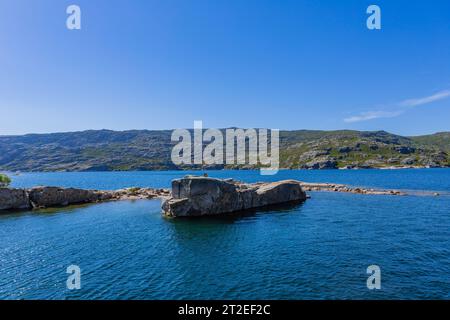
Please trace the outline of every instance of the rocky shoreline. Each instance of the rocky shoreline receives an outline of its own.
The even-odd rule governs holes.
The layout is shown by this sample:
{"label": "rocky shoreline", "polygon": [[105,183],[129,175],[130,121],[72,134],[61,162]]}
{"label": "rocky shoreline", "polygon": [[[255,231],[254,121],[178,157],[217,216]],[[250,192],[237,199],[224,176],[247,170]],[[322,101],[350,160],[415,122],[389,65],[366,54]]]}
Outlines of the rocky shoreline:
{"label": "rocky shoreline", "polygon": [[350,187],[346,185],[342,184],[322,183],[314,183],[300,182],[301,186],[307,191],[319,191],[338,192],[359,194],[374,195],[395,195],[397,196],[406,195],[406,193],[398,190],[384,190],[369,188]]}
{"label": "rocky shoreline", "polygon": [[177,179],[172,182],[172,192],[168,189],[142,188],[136,187],[110,191],[40,186],[28,189],[0,188],[0,211],[27,210],[66,206],[78,204],[125,200],[156,199],[162,199],[163,212],[169,216],[196,215],[214,214],[244,210],[296,201],[303,201],[309,197],[305,192],[319,191],[349,193],[369,195],[390,195],[399,196],[406,195],[404,191],[351,187],[343,184],[323,183],[312,183],[289,180],[274,182],[245,183],[231,179],[218,179],[196,176],[187,176],[181,179]]}
{"label": "rocky shoreline", "polygon": [[294,202],[301,202],[309,198],[305,191],[323,191],[375,195],[402,195],[406,194],[397,190],[381,190],[362,188],[355,188],[340,184],[318,183],[308,183],[295,180],[286,180],[275,182],[244,183],[230,179],[223,180],[205,177],[193,176],[187,176],[181,179],[172,180],[172,195],[163,201],[162,206],[163,212],[166,216],[173,217],[185,217],[226,214],[277,205],[282,205]]}
{"label": "rocky shoreline", "polygon": [[169,197],[170,193],[169,189],[137,188],[129,188],[111,191],[92,190],[88,190],[72,188],[65,188],[40,186],[28,189],[0,188],[0,210],[23,210],[38,209],[54,207],[62,207],[70,205],[88,203],[95,203],[109,201],[128,200],[149,199]]}

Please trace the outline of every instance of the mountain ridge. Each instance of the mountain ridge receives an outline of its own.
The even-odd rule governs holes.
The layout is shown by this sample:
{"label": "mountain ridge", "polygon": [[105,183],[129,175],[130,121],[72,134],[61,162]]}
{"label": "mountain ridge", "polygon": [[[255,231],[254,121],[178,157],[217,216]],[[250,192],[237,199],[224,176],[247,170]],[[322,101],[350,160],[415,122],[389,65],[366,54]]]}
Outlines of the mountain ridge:
{"label": "mountain ridge", "polygon": [[[172,130],[134,130],[118,131],[103,129],[68,132],[0,136],[0,170],[5,171],[96,171],[163,170],[192,169],[192,166],[177,166],[172,163],[170,157],[172,148],[177,143],[170,140]],[[402,136],[383,131],[331,130],[281,130],[280,135],[280,167],[288,169],[335,169],[403,167],[450,167],[450,132],[442,132],[419,136]],[[245,165],[235,166],[224,166],[216,165],[205,168],[238,168],[247,169],[257,167]]]}

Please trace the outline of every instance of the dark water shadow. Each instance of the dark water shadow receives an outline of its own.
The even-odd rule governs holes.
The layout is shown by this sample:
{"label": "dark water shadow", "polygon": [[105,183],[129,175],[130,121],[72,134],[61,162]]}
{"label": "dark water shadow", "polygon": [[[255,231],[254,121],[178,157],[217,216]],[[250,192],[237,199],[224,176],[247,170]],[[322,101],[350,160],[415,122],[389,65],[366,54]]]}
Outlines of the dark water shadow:
{"label": "dark water shadow", "polygon": [[132,203],[140,201],[158,201],[158,199],[131,199],[129,200],[115,200],[95,202],[76,203],[68,205],[59,205],[45,208],[27,209],[14,209],[4,210],[0,211],[0,218],[25,216],[29,215],[44,216],[48,216],[60,214],[76,212],[81,209],[85,209],[87,208],[109,204],[117,203],[119,204],[128,202]]}
{"label": "dark water shadow", "polygon": [[46,208],[36,209],[25,209],[5,210],[0,212],[0,219],[14,218],[18,218],[24,216],[52,216],[60,214],[69,214],[78,211],[79,209],[83,209],[91,206],[96,203],[83,203],[81,204],[76,204],[65,206],[58,206]]}
{"label": "dark water shadow", "polygon": [[302,207],[305,202],[304,199],[300,201],[294,201],[282,204],[271,205],[262,207],[222,214],[212,215],[197,216],[185,217],[165,217],[168,222],[176,224],[177,223],[195,222],[218,223],[234,223],[244,219],[253,218],[259,215],[264,214],[276,214],[293,212],[297,212]]}
{"label": "dark water shadow", "polygon": [[251,229],[254,227],[261,228],[259,221],[272,219],[279,215],[301,214],[301,207],[305,201],[287,203],[282,205],[268,206],[260,208],[225,214],[191,217],[164,218],[167,229],[170,234],[171,244],[178,246],[181,255],[189,253],[193,256],[198,255],[198,252],[208,252],[210,245],[212,248],[225,246],[229,243],[235,243],[238,230],[246,230],[239,227],[241,225],[246,225]]}

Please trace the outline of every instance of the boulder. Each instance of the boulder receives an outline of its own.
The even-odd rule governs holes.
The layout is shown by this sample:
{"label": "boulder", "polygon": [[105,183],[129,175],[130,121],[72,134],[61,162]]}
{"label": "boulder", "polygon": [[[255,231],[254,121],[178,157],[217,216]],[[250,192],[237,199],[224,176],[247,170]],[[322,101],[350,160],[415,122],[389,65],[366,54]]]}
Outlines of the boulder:
{"label": "boulder", "polygon": [[298,158],[299,162],[306,162],[311,161],[317,158],[323,158],[329,155],[331,149],[324,149],[322,150],[313,150],[302,153]]}
{"label": "boulder", "polygon": [[28,196],[26,191],[22,189],[0,188],[0,210],[18,210],[29,209],[31,206]]}
{"label": "boulder", "polygon": [[325,157],[321,158],[319,158],[301,165],[300,169],[336,169],[338,164],[335,158]]}
{"label": "boulder", "polygon": [[31,203],[34,208],[65,206],[72,204],[86,203],[107,200],[105,197],[110,197],[109,193],[106,193],[94,190],[86,190],[71,188],[49,187],[35,187],[28,190],[29,198]]}
{"label": "boulder", "polygon": [[397,146],[393,148],[393,149],[401,154],[411,154],[417,151],[416,150],[414,147],[402,146]]}
{"label": "boulder", "polygon": [[383,162],[379,160],[375,159],[370,159],[365,161],[364,162],[364,163],[360,165],[363,168],[370,168],[379,167],[383,165]]}
{"label": "boulder", "polygon": [[270,183],[245,184],[230,180],[223,180],[205,177],[187,176],[184,178],[172,181],[172,197],[163,201],[162,205],[163,213],[168,216],[181,217],[212,215],[224,214],[241,211],[273,205],[306,200],[306,195],[301,187],[300,182],[293,180],[288,180]]}
{"label": "boulder", "polygon": [[401,161],[400,163],[403,165],[413,165],[416,161],[416,159],[411,157],[408,157],[402,160]]}

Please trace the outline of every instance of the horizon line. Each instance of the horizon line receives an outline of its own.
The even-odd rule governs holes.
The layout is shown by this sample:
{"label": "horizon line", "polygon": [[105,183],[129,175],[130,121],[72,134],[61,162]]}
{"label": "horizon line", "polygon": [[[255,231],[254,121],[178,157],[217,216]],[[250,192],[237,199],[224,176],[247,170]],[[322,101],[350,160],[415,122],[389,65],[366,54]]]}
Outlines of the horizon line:
{"label": "horizon line", "polygon": [[[406,137],[416,137],[423,136],[440,134],[445,133],[450,133],[450,129],[447,131],[435,131],[431,133],[418,134],[414,135],[406,135],[390,132],[386,130],[382,129],[376,130],[367,130],[345,129],[273,129],[265,127],[249,128],[230,126],[231,127],[213,128],[203,128],[203,130],[212,129],[226,130],[227,129],[257,129],[278,130],[281,132],[308,131],[321,132],[334,132],[339,131],[362,132],[385,132],[394,135]],[[16,134],[0,134],[0,137],[14,137],[36,135],[66,134],[73,133],[80,133],[92,131],[106,131],[122,133],[126,132],[139,131],[171,131],[179,129],[194,130],[194,128],[183,128],[161,129],[121,129],[123,130],[101,128],[103,129],[83,129],[72,131],[65,131],[43,132],[35,132]]]}

